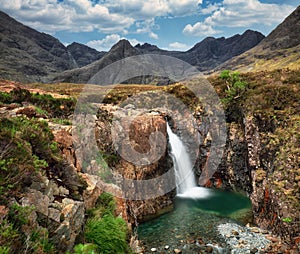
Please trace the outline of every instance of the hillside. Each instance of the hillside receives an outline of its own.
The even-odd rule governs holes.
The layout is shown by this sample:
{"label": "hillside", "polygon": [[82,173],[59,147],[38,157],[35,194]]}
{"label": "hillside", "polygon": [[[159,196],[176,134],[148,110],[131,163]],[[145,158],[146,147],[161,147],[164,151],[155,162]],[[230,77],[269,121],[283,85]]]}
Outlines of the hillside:
{"label": "hillside", "polygon": [[72,44],[68,47],[65,47],[59,40],[48,34],[39,32],[22,24],[1,11],[0,12],[0,60],[0,78],[4,79],[8,79],[16,81],[29,82],[46,82],[53,75],[61,72],[88,64],[102,57],[104,53],[103,52],[99,52],[84,45],[76,44]]}
{"label": "hillside", "polygon": [[246,72],[248,71],[271,70],[283,68],[298,69],[300,66],[300,6],[298,6],[296,10],[292,13],[279,25],[263,40],[255,47],[240,55],[226,62],[217,68],[218,70],[225,69],[229,69],[238,70]]}
{"label": "hillside", "polygon": [[77,65],[77,67],[82,67],[91,63],[98,60],[104,56],[106,52],[99,52],[96,50],[85,45],[79,43],[73,42],[73,43],[67,46],[67,49],[71,54],[75,61]]}

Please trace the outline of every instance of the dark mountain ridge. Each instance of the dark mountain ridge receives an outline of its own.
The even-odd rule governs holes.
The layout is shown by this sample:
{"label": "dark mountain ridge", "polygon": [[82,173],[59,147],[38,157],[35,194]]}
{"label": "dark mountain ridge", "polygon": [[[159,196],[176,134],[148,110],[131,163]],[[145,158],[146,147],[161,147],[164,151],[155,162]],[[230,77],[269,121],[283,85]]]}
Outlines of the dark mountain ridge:
{"label": "dark mountain ridge", "polygon": [[8,79],[25,82],[46,82],[50,80],[52,76],[57,74],[63,71],[73,69],[90,63],[102,57],[104,53],[103,52],[99,52],[84,45],[76,44],[72,44],[68,47],[65,47],[59,40],[48,34],[39,32],[17,21],[5,13],[0,10],[0,60],[0,78],[4,79]]}
{"label": "dark mountain ridge", "polygon": [[217,70],[228,69],[233,69],[245,72],[251,71],[270,70],[285,68],[296,69],[300,69],[300,6],[299,6],[280,24],[264,39],[256,46],[249,50],[233,58],[218,66]]}
{"label": "dark mountain ridge", "polygon": [[174,51],[170,51],[159,49],[157,46],[146,43],[142,45],[138,44],[134,48],[129,41],[123,39],[113,46],[107,54],[99,60],[91,64],[84,67],[64,72],[58,75],[54,80],[54,82],[63,82],[84,83],[88,82],[93,75],[106,66],[125,57],[127,57],[142,54],[156,54],[174,57],[182,60],[196,67],[201,71],[208,71],[229,59],[257,45],[264,37],[261,33],[252,30],[248,30],[241,35],[236,35],[229,38],[223,38],[225,37],[217,38],[209,37],[205,39],[186,52]]}
{"label": "dark mountain ridge", "polygon": [[201,71],[209,71],[231,58],[246,51],[259,43],[265,37],[260,33],[252,30],[248,30],[241,35],[236,35],[229,38],[217,38],[209,37],[198,43],[192,48],[186,52],[162,50],[156,46],[147,43],[133,47],[128,41],[122,40],[112,47],[109,52],[101,52],[78,43],[73,43],[66,47],[55,38],[50,35],[39,32],[20,23],[1,11],[0,14],[0,43],[2,50],[0,54],[1,60],[0,67],[2,71],[0,73],[0,78],[9,79],[26,82],[44,82],[55,81],[81,83],[85,83],[96,73],[101,69],[110,64],[125,57],[150,53],[170,56],[178,58],[196,67]]}
{"label": "dark mountain ridge", "polygon": [[83,44],[77,43],[78,42],[73,42],[73,43],[67,46],[67,50],[69,51],[76,62],[77,66],[78,67],[82,67],[100,59],[101,58],[107,53],[105,52],[100,52]]}

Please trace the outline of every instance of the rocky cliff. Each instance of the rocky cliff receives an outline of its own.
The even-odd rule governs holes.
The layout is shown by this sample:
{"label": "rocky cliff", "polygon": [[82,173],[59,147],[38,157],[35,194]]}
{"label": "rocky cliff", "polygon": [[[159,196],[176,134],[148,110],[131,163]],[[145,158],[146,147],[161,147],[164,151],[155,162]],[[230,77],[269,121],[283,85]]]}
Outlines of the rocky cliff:
{"label": "rocky cliff", "polygon": [[[143,87],[146,91],[137,99],[133,94],[141,92],[142,86],[121,86],[107,94],[104,105],[93,104],[97,109],[92,115],[87,109],[73,125],[63,125],[61,121],[70,116],[74,110],[74,100],[64,98],[52,98],[47,95],[31,95],[28,91],[17,89],[0,94],[1,152],[0,166],[5,170],[0,171],[0,181],[2,189],[0,212],[0,220],[5,226],[8,219],[22,223],[11,214],[22,215],[20,207],[33,207],[29,211],[28,222],[20,228],[26,239],[31,234],[33,228],[55,244],[56,248],[63,253],[80,241],[86,220],[86,212],[95,205],[100,194],[107,191],[114,194],[117,208],[115,214],[124,218],[130,227],[135,227],[138,223],[170,210],[174,196],[174,188],[167,192],[160,190],[166,183],[174,186],[173,174],[154,185],[149,184],[146,189],[140,188],[139,182],[159,178],[170,170],[172,163],[166,143],[160,142],[167,139],[166,130],[166,118],[176,134],[185,139],[190,153],[199,157],[195,164],[195,173],[200,175],[209,156],[213,136],[209,135],[210,123],[205,123],[205,115],[210,114],[190,91],[177,84],[166,87],[151,87],[158,92],[148,91],[148,86]],[[217,77],[209,79],[224,102],[227,127],[227,137],[225,150],[217,172],[204,184],[208,186],[239,191],[249,194],[253,206],[254,222],[263,228],[271,231],[288,243],[299,247],[299,172],[299,71],[283,70],[279,71],[252,73],[239,77],[247,84],[240,95],[229,97],[228,87],[224,79]],[[187,112],[168,98],[164,94],[171,94],[186,104]],[[14,248],[23,250],[24,246],[19,246],[23,238],[16,238]],[[190,122],[188,112],[192,112],[195,122]],[[155,107],[155,99],[166,107]],[[138,247],[138,243],[134,238],[131,245]],[[151,196],[154,188],[154,192],[162,195]],[[59,124],[54,117],[60,117]],[[3,241],[3,234],[0,234],[0,240]],[[126,99],[126,104],[120,103]]]}
{"label": "rocky cliff", "polygon": [[[224,156],[218,170],[209,185],[220,186],[248,193],[252,202],[255,223],[266,229],[270,230],[274,233],[283,237],[289,242],[299,243],[299,197],[300,189],[298,164],[299,164],[299,118],[299,81],[297,77],[299,71],[282,70],[271,72],[261,72],[253,74],[248,74],[242,77],[248,82],[248,87],[241,99],[235,99],[228,104],[226,109],[228,130],[227,145]],[[222,83],[220,79],[212,80],[218,90]]]}

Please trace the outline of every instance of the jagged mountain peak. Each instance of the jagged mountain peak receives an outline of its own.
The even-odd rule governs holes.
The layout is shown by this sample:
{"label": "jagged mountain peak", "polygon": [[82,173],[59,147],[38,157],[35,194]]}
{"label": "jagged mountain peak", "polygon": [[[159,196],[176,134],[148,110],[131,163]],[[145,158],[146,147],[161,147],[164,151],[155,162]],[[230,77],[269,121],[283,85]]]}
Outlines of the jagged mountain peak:
{"label": "jagged mountain peak", "polygon": [[264,48],[270,47],[272,50],[290,48],[296,46],[300,44],[300,6],[299,6],[280,24],[262,41],[262,45],[264,45]]}
{"label": "jagged mountain peak", "polygon": [[143,43],[145,44],[140,45],[142,44],[137,44],[135,47],[139,49],[151,51],[152,50],[161,50],[155,45],[154,45],[147,43]]}

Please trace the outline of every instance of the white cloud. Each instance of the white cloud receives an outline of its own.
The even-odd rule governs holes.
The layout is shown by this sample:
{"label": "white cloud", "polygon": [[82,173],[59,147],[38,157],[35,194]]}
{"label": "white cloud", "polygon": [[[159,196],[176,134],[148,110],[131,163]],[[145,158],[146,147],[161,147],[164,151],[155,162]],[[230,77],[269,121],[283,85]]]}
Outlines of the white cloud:
{"label": "white cloud", "polygon": [[202,0],[154,0],[150,1],[132,0],[118,0],[120,1],[112,0],[106,0],[105,3],[109,8],[115,12],[120,12],[125,13],[130,16],[137,20],[144,20],[151,19],[158,16],[183,16],[190,15],[197,12],[199,8],[198,8],[201,3],[202,5]]}
{"label": "white cloud", "polygon": [[[99,51],[109,51],[112,46],[122,39],[126,39],[126,38],[119,36],[121,35],[115,34],[110,34],[112,35],[108,35],[104,38],[100,40],[93,40],[86,43],[87,46],[94,48]],[[142,43],[135,39],[127,39],[131,44],[133,46],[134,46],[139,43]]]}
{"label": "white cloud", "polygon": [[[84,32],[99,31],[103,33],[112,34],[119,33],[126,34],[129,28],[135,24],[141,22],[145,22],[154,23],[155,17],[174,17],[190,15],[199,11],[199,6],[203,0],[154,0],[150,1],[130,0],[107,0],[103,1],[87,0],[65,0],[61,1],[53,0],[0,0],[1,9],[20,21],[36,29],[53,34],[58,31]],[[137,33],[146,33],[151,39],[158,39],[158,35],[154,31],[155,25],[149,25],[145,27],[137,27]]]}
{"label": "white cloud", "polygon": [[172,50],[185,51],[189,49],[190,47],[187,45],[183,43],[178,42],[174,42],[169,44],[169,49]]}
{"label": "white cloud", "polygon": [[151,20],[148,20],[136,22],[136,25],[137,29],[135,33],[140,34],[148,34],[149,37],[153,39],[158,39],[158,35],[152,31],[154,30],[152,29],[159,29],[159,28],[155,23],[154,19],[149,19]]}
{"label": "white cloud", "polygon": [[111,47],[113,45],[118,42],[121,38],[121,36],[117,34],[110,34],[112,35],[107,35],[104,39],[100,40],[93,40],[86,43],[88,46],[97,49],[99,51],[108,51]]}
{"label": "white cloud", "polygon": [[55,0],[9,0],[11,1],[4,0],[0,0],[1,9],[27,25],[39,30],[52,33],[58,31],[62,31],[66,30],[74,32],[92,31],[97,30],[105,33],[122,32],[134,24],[135,20],[127,15],[123,15],[122,13],[112,13],[106,6],[98,4],[93,4],[91,0],[65,0],[62,2],[58,2]]}
{"label": "white cloud", "polygon": [[[194,24],[187,24],[183,30],[184,34],[192,36],[211,35],[216,34],[220,32],[217,28],[228,27],[249,27],[258,24],[269,26],[282,22],[284,18],[292,12],[295,7],[290,5],[282,4],[274,4],[262,3],[258,0],[225,0],[217,7],[211,7],[212,13],[202,22],[198,22]],[[207,10],[208,14],[210,12]]]}
{"label": "white cloud", "polygon": [[189,24],[184,27],[183,32],[185,35],[194,36],[210,36],[218,33],[221,31],[215,30],[212,26],[212,25],[204,23],[198,22],[193,25]]}

